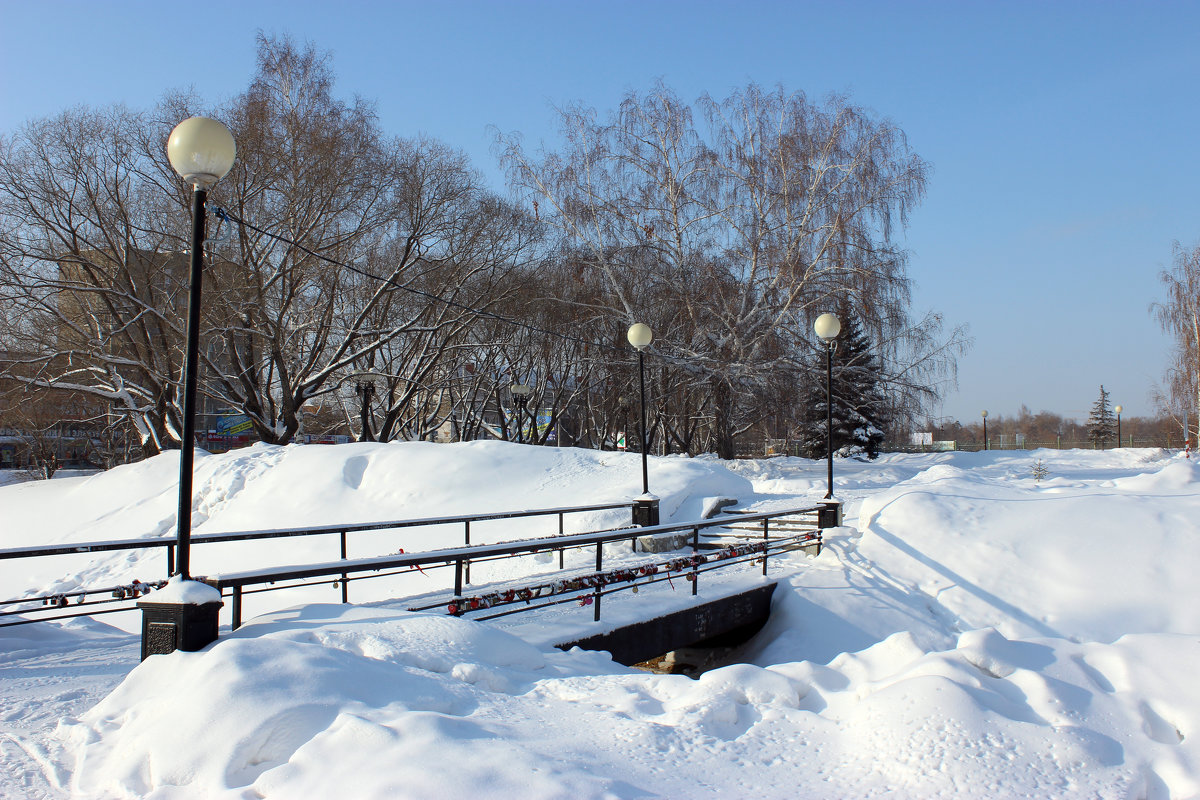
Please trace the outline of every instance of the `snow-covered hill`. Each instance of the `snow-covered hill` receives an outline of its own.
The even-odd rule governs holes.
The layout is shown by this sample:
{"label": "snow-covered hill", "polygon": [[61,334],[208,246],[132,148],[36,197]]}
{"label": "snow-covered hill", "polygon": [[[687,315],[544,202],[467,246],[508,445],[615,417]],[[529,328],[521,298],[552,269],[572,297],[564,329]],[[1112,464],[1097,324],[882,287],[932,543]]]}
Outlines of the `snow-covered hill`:
{"label": "snow-covered hill", "polygon": [[[1200,796],[1200,591],[1194,572],[1200,560],[1200,478],[1195,463],[1159,450],[891,454],[871,463],[838,460],[838,496],[847,502],[847,526],[832,533],[820,558],[796,555],[770,569],[780,584],[769,626],[731,664],[694,679],[629,670],[596,653],[555,651],[536,624],[495,625],[405,612],[395,604],[330,605],[330,592],[294,600],[306,605],[269,612],[200,653],[153,657],[117,681],[136,655],[136,637],[95,622],[0,630],[0,667],[3,677],[0,794],[34,797],[437,797],[1186,798]],[[581,504],[629,498],[642,491],[635,455],[478,443],[261,448],[198,459],[196,532]],[[165,456],[89,478],[0,487],[0,543],[12,546],[40,541],[172,535],[175,466]],[[694,517],[706,496],[727,495],[762,509],[801,505],[824,494],[824,464],[795,458],[736,462],[668,457],[651,461],[650,483],[668,518]],[[121,555],[34,574],[0,567],[0,580],[42,588],[162,566]],[[196,550],[197,572],[236,569],[275,557],[258,546],[211,547]],[[332,558],[329,542],[288,544],[291,562]],[[450,533],[428,530],[404,540],[408,550],[434,545]],[[498,524],[479,540],[548,533]],[[580,528],[625,522],[622,512],[577,521]],[[1039,459],[1050,472],[1039,483],[1030,468]]]}

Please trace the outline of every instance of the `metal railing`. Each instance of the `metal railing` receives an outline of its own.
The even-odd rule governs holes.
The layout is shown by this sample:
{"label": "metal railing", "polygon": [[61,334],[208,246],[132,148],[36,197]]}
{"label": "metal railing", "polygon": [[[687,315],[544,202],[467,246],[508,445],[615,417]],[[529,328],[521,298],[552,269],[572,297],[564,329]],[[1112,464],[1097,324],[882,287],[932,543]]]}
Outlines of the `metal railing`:
{"label": "metal railing", "polygon": [[[593,618],[599,622],[603,596],[647,584],[672,580],[672,573],[683,575],[696,595],[700,574],[732,565],[759,560],[766,575],[768,558],[802,548],[821,548],[820,513],[831,504],[824,503],[814,506],[759,513],[742,513],[706,520],[556,536],[377,557],[268,568],[221,575],[207,581],[231,600],[231,628],[241,626],[244,595],[328,583],[340,584],[344,591],[347,582],[419,571],[426,574],[437,569],[453,569],[453,578],[444,592],[417,596],[409,610],[424,611],[440,608],[455,616],[519,604],[517,609],[477,616],[483,620],[572,601],[593,606]],[[544,574],[532,576],[533,582],[494,585],[470,596],[464,593],[470,563],[545,553],[558,553],[559,570],[564,569],[564,551],[595,547],[595,569],[552,580]],[[692,550],[688,555],[644,559],[605,570],[604,545],[629,541],[635,554],[639,538],[682,532],[682,547]],[[727,542],[731,531],[741,531],[734,543],[713,545],[706,553],[700,532],[711,530]]]}
{"label": "metal railing", "polygon": [[[1145,448],[1182,449],[1185,443],[1182,436],[1158,435],[1135,436],[1129,435],[1123,436],[1119,445],[1113,438],[1100,445],[1085,439],[1069,439],[1061,437],[1051,440],[1017,439],[1009,435],[989,437],[988,451],[1030,451],[1040,449],[1065,450],[1110,450],[1118,448]],[[966,452],[979,452],[985,449],[981,441],[939,441],[929,445],[917,445],[901,443],[883,443],[880,447],[880,453],[922,453],[951,451]]]}
{"label": "metal railing", "polygon": [[[403,519],[362,523],[192,535],[191,546],[219,543],[338,534],[340,559],[347,560],[348,534],[366,532],[392,532],[412,528],[440,525],[463,525],[463,546],[471,545],[472,524],[488,521],[553,516],[558,516],[558,535],[564,535],[566,515],[618,509],[633,509],[632,500],[589,505],[432,518]],[[145,582],[135,579],[126,584],[83,587],[66,592],[33,594],[10,600],[0,600],[0,627],[134,610],[137,598],[165,584],[165,579]],[[0,560],[40,558],[103,552],[140,550],[145,551],[166,550],[166,577],[174,573],[175,539],[143,539],[80,542],[62,545],[24,547],[0,549]],[[342,602],[348,602],[346,584],[342,583]],[[470,583],[470,562],[465,565],[466,579]],[[66,611],[73,607],[86,607],[86,610]]]}
{"label": "metal railing", "polygon": [[[1098,445],[1087,439],[1085,434],[1080,433],[1036,440],[1032,437],[1018,438],[1012,434],[996,434],[989,437],[988,450],[1013,451],[1043,449],[1072,450],[1110,450],[1116,448],[1145,448],[1182,449],[1185,445],[1183,434],[1139,434],[1123,433],[1118,443],[1115,436]],[[884,441],[879,446],[879,453],[931,453],[952,451],[967,452],[982,451],[984,447],[981,440],[953,440],[949,431],[945,431],[946,439],[940,438],[943,434],[934,434],[939,437],[934,443],[922,445],[899,441]],[[798,441],[779,439],[744,439],[737,444],[736,457],[740,459],[755,459],[782,456],[802,457],[806,454]]]}

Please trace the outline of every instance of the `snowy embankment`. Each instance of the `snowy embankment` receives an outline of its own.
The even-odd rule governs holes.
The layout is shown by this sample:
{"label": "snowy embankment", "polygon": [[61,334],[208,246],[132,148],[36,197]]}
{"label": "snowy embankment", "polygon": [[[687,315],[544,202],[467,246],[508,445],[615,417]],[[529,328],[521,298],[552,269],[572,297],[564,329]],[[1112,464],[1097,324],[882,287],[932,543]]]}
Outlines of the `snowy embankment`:
{"label": "snowy embankment", "polygon": [[[631,671],[596,653],[554,651],[536,631],[405,612],[396,607],[312,604],[264,615],[201,653],[152,657],[97,703],[119,671],[101,657],[93,676],[72,662],[80,689],[50,684],[48,665],[70,640],[98,655],[117,642],[121,659],[136,657],[128,637],[91,622],[40,633],[0,631],[8,696],[0,710],[12,732],[0,740],[10,795],[107,797],[722,797],[977,797],[1184,798],[1200,796],[1200,585],[1193,576],[1200,551],[1200,476],[1194,463],[1160,451],[890,455],[874,463],[838,462],[838,495],[847,501],[847,526],[831,534],[820,558],[795,555],[771,569],[781,581],[771,622],[733,664],[693,679]],[[258,449],[198,461],[197,531],[380,519],[617,500],[641,492],[636,456],[500,446],[362,446]],[[64,522],[42,519],[56,540],[170,535],[173,486],[168,458],[85,480],[0,488],[3,545],[37,518],[35,503],[60,508]],[[799,505],[823,495],[823,464],[796,459],[733,463],[673,458],[652,460],[651,486],[664,500],[664,514],[687,518],[707,495],[729,494],[762,509]],[[100,559],[54,578],[62,583],[124,571],[115,560]],[[328,560],[328,542],[289,549],[288,561]],[[265,553],[231,550],[221,556],[254,566]],[[1040,457],[1051,475],[1035,483],[1029,468]]]}
{"label": "snowy embankment", "polygon": [[[630,501],[641,493],[640,457],[635,454],[518,446],[495,441],[442,445],[423,443],[277,447],[257,446],[217,456],[197,454],[193,504],[193,534],[313,527],[335,523],[389,521]],[[175,539],[178,457],[173,453],[85,478],[29,483],[0,489],[5,512],[0,519],[0,547],[134,538]],[[7,586],[36,588],[41,595],[166,577],[165,549],[100,556],[84,555],[0,563],[0,582]],[[205,576],[273,566],[327,562],[339,558],[339,537],[333,535],[192,546],[191,574]],[[753,486],[715,461],[668,457],[655,462],[652,477],[664,520],[698,518],[707,496],[749,497]],[[347,557],[360,558],[462,545],[462,524],[350,534]],[[552,535],[559,530],[556,516],[479,522],[471,527],[473,544]],[[352,600],[364,602],[446,588],[446,581],[417,575],[352,583]],[[303,602],[328,602],[341,596],[327,585],[247,597],[246,616]],[[630,525],[631,511],[618,509],[569,515],[563,520],[568,533]],[[475,568],[477,579],[505,577],[503,563]],[[129,631],[140,630],[140,620],[133,613],[113,622]]]}

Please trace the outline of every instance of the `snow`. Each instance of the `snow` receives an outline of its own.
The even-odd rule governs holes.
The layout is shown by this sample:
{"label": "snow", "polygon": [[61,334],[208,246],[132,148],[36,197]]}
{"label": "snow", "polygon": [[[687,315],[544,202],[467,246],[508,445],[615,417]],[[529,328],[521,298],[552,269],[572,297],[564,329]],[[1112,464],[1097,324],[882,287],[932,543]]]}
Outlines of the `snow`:
{"label": "snow", "polygon": [[142,598],[141,603],[157,603],[179,605],[202,605],[221,601],[221,594],[217,589],[207,584],[192,580],[184,580],[177,574],[169,579],[166,585],[149,593]]}
{"label": "snow", "polygon": [[[138,659],[137,614],[0,629],[0,797],[526,798],[753,797],[1200,798],[1200,586],[1193,573],[1200,556],[1200,473],[1195,462],[1162,450],[887,454],[874,462],[836,459],[837,495],[845,501],[845,527],[827,532],[823,554],[772,559],[769,578],[779,581],[768,626],[726,664],[694,679],[624,668],[602,653],[556,650],[555,642],[689,604],[690,593],[663,585],[605,598],[601,625],[591,622],[591,608],[568,606],[488,622],[406,611],[402,597],[433,591],[439,579],[419,574],[351,583],[351,606],[327,586],[261,595],[246,625],[200,652]],[[197,459],[194,534],[632,500],[641,493],[640,456],[495,443],[447,444],[258,447]],[[176,461],[168,455],[94,476],[0,486],[0,543],[7,547],[81,540],[172,536]],[[734,462],[670,457],[650,459],[650,481],[666,521],[697,518],[719,498],[739,498],[742,508],[772,510],[813,504],[825,495],[825,462],[786,458]],[[0,563],[0,581],[40,591],[163,577],[163,556],[117,552]],[[331,559],[338,543],[325,536],[194,548],[195,574]],[[351,537],[351,558],[461,544],[461,525]],[[557,533],[552,518],[473,524],[473,543]],[[510,580],[558,566],[531,559],[478,565],[478,581]],[[756,568],[701,582],[701,601],[763,581]],[[567,517],[567,533],[628,524],[628,509]],[[1036,481],[1031,468],[1040,459],[1050,474]]]}

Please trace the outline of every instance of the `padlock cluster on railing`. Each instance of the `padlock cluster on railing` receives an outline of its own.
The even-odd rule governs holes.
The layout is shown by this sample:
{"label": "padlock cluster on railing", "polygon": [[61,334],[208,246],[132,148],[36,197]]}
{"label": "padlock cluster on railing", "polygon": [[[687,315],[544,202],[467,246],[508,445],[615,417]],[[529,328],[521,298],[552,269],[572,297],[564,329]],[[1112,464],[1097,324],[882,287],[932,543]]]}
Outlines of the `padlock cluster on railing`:
{"label": "padlock cluster on railing", "polygon": [[690,581],[695,579],[695,572],[691,571],[706,563],[731,559],[766,551],[768,547],[767,541],[728,546],[711,554],[693,554],[676,558],[665,562],[637,566],[578,576],[548,583],[514,589],[501,590],[477,596],[457,598],[446,607],[449,614],[459,614],[522,601],[527,604],[536,599],[572,593],[589,589],[602,589],[608,586],[623,583],[634,583],[641,578],[648,578],[663,573],[669,581],[671,574],[687,571],[686,578]]}
{"label": "padlock cluster on railing", "polygon": [[112,595],[115,599],[122,600],[128,598],[136,598],[142,595],[149,594],[150,591],[161,588],[167,584],[165,580],[147,583],[135,579],[131,584],[115,587],[112,591]]}
{"label": "padlock cluster on railing", "polygon": [[[109,593],[114,600],[123,600],[133,598],[148,594],[152,590],[161,588],[167,584],[166,580],[148,583],[135,578],[132,583],[114,587],[94,590],[90,592],[86,591],[50,594],[41,598],[43,606],[62,608],[68,607],[73,597],[75,605],[81,605],[86,603],[89,594],[98,595]],[[106,602],[102,600],[93,602]]]}

